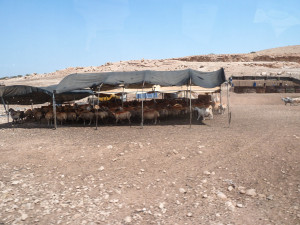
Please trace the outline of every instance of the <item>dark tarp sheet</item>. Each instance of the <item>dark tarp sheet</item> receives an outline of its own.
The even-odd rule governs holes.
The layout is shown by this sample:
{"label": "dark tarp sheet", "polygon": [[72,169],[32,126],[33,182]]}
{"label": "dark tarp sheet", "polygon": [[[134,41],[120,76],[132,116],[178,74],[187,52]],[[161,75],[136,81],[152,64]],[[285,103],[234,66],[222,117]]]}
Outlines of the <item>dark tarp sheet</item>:
{"label": "dark tarp sheet", "polygon": [[[54,85],[46,87],[39,87],[20,85],[14,85],[10,86],[0,86],[0,104],[3,104],[2,99],[9,104],[27,105],[34,104],[42,104],[48,102],[52,102],[52,93],[57,87],[57,85]],[[67,101],[78,100],[86,97],[93,94],[93,92],[89,90],[75,90],[68,92],[63,93],[55,95],[56,102],[60,104]]]}
{"label": "dark tarp sheet", "polygon": [[148,87],[152,85],[169,86],[180,86],[188,84],[191,78],[192,84],[205,88],[213,88],[219,86],[225,82],[225,74],[222,67],[220,70],[212,72],[203,72],[190,69],[185,70],[171,71],[152,71],[148,70],[144,71],[120,72],[113,72],[91,73],[83,73],[71,74],[67,76],[58,84],[56,89],[57,93],[62,93],[68,91],[90,87],[94,87],[98,85],[103,84],[100,90],[109,90],[113,89],[117,86],[123,84],[128,88],[142,88],[144,83],[144,87]]}

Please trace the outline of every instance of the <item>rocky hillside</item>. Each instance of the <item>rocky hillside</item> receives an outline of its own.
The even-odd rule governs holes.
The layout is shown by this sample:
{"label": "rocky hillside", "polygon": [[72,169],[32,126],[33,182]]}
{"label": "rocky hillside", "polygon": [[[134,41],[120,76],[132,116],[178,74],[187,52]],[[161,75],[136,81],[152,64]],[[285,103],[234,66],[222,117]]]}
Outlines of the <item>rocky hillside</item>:
{"label": "rocky hillside", "polygon": [[217,70],[222,67],[225,69],[226,76],[232,76],[230,75],[241,76],[249,75],[256,76],[264,75],[281,76],[291,76],[300,79],[300,45],[270,49],[246,54],[220,54],[200,55],[169,59],[151,60],[146,60],[146,59],[126,61],[110,62],[100,66],[78,67],[72,67],[47,74],[37,74],[35,73],[28,76],[2,80],[3,84],[8,85],[18,84],[42,86],[56,84],[62,80],[66,76],[73,73],[108,72],[115,71],[157,70],[167,71],[172,70],[181,70],[189,68],[202,71],[212,71]]}
{"label": "rocky hillside", "polygon": [[293,46],[283,47],[253,52],[246,54],[217,54],[201,55],[191,56],[179,58],[174,58],[174,60],[177,60],[193,62],[293,62],[300,63],[300,45],[296,45],[298,46]]}

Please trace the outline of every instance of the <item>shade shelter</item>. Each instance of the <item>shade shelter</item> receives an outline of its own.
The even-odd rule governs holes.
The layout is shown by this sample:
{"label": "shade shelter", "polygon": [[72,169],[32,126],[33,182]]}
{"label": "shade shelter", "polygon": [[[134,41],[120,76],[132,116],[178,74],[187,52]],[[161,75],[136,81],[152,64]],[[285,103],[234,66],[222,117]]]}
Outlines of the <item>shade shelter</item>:
{"label": "shade shelter", "polygon": [[99,86],[100,84],[102,85],[101,90],[110,90],[116,88],[116,86],[123,85],[127,88],[142,88],[151,87],[154,85],[158,85],[166,87],[169,86],[178,86],[189,85],[191,84],[205,88],[213,88],[219,86],[225,82],[225,74],[223,68],[216,71],[210,72],[206,72],[198,71],[190,69],[185,70],[169,71],[154,71],[148,70],[142,71],[120,72],[113,72],[91,73],[81,73],[71,74],[67,76],[57,85],[56,89],[56,93],[62,93],[73,90]]}
{"label": "shade shelter", "polygon": [[[47,102],[53,102],[53,91],[56,89],[57,85],[53,85],[45,87],[40,87],[21,85],[13,85],[11,86],[0,86],[0,100],[1,98],[0,104],[3,104],[6,112],[8,112],[8,107],[5,105],[11,104],[22,105],[43,104]],[[55,97],[56,103],[60,104],[66,102],[75,100],[79,100],[83,98],[88,97],[94,93],[90,90],[74,90],[58,94]]]}
{"label": "shade shelter", "polygon": [[[225,82],[225,76],[224,69],[222,68],[216,71],[210,72],[197,71],[191,69],[172,71],[154,71],[150,70],[140,71],[118,72],[87,73],[81,73],[71,74],[65,77],[57,86],[55,91],[57,94],[65,92],[89,87],[92,88],[100,93],[101,90],[111,90],[118,87],[140,89],[144,92],[144,88],[148,88],[154,85],[159,85],[163,87],[176,86],[181,86],[186,85],[191,87],[192,85],[199,86],[205,88],[213,88],[221,86],[221,84]],[[142,122],[143,120],[143,100],[142,102]],[[191,99],[190,101],[190,110],[191,108]],[[190,89],[190,97],[191,95],[191,88]]]}

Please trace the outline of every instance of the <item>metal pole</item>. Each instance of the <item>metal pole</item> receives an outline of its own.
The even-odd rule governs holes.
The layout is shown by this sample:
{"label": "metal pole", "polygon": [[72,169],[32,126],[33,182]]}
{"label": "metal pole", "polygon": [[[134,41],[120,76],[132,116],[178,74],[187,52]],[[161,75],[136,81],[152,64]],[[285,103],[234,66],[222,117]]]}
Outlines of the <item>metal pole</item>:
{"label": "metal pole", "polygon": [[99,100],[100,92],[102,84],[99,86],[98,93],[98,98],[97,102],[96,111],[97,112],[96,115],[96,131],[98,128],[98,116],[99,104]]}
{"label": "metal pole", "polygon": [[220,103],[222,106],[222,84],[220,87]]}
{"label": "metal pole", "polygon": [[2,102],[6,113],[7,114],[8,124],[9,122],[9,112],[7,107],[6,109],[6,105],[3,97],[0,98],[2,98]]}
{"label": "metal pole", "polygon": [[8,111],[7,118],[9,124],[9,118],[10,114],[9,107],[9,103],[7,101],[7,107]]}
{"label": "metal pole", "polygon": [[141,95],[142,99],[142,117],[141,126],[143,129],[144,115],[144,101],[143,94],[144,84],[143,82],[142,91],[142,97]]}
{"label": "metal pole", "polygon": [[230,105],[229,96],[230,98],[229,91],[229,84],[227,81],[227,100],[228,114],[228,125],[230,128],[231,118]]}
{"label": "metal pole", "polygon": [[122,97],[122,107],[123,109],[124,97],[124,91],[125,85],[123,86]]}
{"label": "metal pole", "polygon": [[54,122],[54,129],[57,129],[57,125],[56,110],[56,105],[55,96],[56,90],[53,90],[53,98],[52,96],[53,100],[53,108]]}
{"label": "metal pole", "polygon": [[191,85],[192,87],[191,82],[191,77],[190,79],[190,127],[191,129],[192,119],[192,99],[191,101],[192,97],[192,93],[191,88],[192,90]]}

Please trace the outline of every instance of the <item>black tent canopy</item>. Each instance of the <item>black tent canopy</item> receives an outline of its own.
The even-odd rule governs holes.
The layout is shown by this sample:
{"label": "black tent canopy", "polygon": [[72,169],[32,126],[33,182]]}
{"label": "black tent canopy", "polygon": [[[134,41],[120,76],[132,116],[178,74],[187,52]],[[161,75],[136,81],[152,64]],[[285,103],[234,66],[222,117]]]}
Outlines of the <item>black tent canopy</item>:
{"label": "black tent canopy", "polygon": [[155,85],[166,86],[181,86],[189,84],[194,84],[194,85],[206,88],[213,88],[219,86],[225,82],[225,74],[222,67],[220,70],[209,72],[196,71],[191,69],[174,71],[153,71],[149,70],[143,71],[119,72],[86,73],[81,73],[71,74],[67,76],[57,85],[56,90],[57,93],[63,93],[69,91],[90,87],[94,87],[102,84],[101,90],[110,90],[114,88],[119,85],[126,85],[126,88],[138,88],[147,87]]}
{"label": "black tent canopy", "polygon": [[[46,87],[40,87],[21,85],[14,85],[10,86],[0,86],[0,98],[2,98],[2,101],[0,101],[0,104],[6,103],[13,104],[24,105],[37,104],[41,104],[52,101],[53,90],[57,89],[57,85],[53,85]],[[72,91],[66,92],[58,94],[55,97],[57,103],[62,103],[67,101],[78,100],[86,97],[94,93],[90,90],[74,90]]]}

